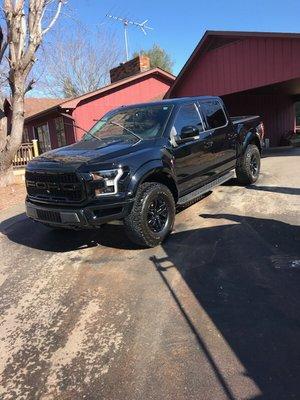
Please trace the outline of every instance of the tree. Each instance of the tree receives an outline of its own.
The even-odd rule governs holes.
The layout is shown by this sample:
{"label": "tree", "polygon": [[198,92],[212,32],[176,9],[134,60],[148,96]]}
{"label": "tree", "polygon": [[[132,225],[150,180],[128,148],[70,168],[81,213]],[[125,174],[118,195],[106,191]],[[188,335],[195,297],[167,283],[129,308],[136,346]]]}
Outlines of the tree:
{"label": "tree", "polygon": [[[46,33],[50,30],[57,20],[61,12],[62,7],[66,0],[4,0],[2,8],[6,25],[5,30],[0,26],[0,60],[1,66],[8,49],[7,59],[8,61],[8,75],[7,77],[10,89],[12,112],[10,125],[7,129],[8,124],[1,122],[0,127],[0,186],[9,183],[11,176],[12,162],[17,151],[21,143],[24,124],[24,98],[26,93],[32,88],[34,81],[28,79],[29,75],[36,60],[36,53],[41,44]],[[0,112],[0,117],[4,118],[3,101],[2,102]]]}
{"label": "tree", "polygon": [[79,30],[77,24],[76,28],[62,34],[58,31],[54,34],[53,42],[55,42],[55,46],[46,46],[45,54],[42,55],[43,65],[43,77],[39,85],[44,91],[52,96],[59,97],[74,97],[97,89],[107,84],[109,79],[109,70],[119,64],[121,57],[121,53],[120,48],[114,36],[108,31],[102,30],[95,33],[88,30],[81,26]]}
{"label": "tree", "polygon": [[149,57],[150,59],[150,66],[153,68],[158,67],[168,72],[172,73],[172,69],[174,64],[174,62],[169,54],[157,44],[154,44],[153,47],[148,50],[140,50],[139,52],[135,52],[132,56],[136,57],[139,55],[145,55]]}

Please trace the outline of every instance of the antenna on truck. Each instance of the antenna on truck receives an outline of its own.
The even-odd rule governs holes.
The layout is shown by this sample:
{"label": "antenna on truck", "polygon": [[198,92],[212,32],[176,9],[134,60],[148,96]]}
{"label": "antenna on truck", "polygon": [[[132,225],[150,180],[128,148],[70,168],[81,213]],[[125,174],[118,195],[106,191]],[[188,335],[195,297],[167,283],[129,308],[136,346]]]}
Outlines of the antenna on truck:
{"label": "antenna on truck", "polygon": [[144,22],[140,23],[133,21],[130,20],[126,18],[114,16],[110,14],[107,14],[106,17],[122,22],[124,27],[125,50],[126,57],[126,61],[130,60],[129,59],[128,42],[128,36],[127,29],[129,25],[138,26],[144,34],[145,35],[147,34],[146,30],[153,30],[153,28],[147,25],[148,20],[147,18]]}

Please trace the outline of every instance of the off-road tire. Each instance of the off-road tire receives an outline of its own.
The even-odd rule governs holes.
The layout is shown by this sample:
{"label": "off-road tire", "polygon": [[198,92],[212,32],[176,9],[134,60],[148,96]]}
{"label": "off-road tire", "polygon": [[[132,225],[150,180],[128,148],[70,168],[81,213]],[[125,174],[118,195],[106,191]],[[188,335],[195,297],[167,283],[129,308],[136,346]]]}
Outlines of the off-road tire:
{"label": "off-road tire", "polygon": [[[160,244],[169,234],[173,228],[175,216],[175,203],[174,198],[170,190],[163,184],[152,182],[147,182],[142,184],[141,184],[136,194],[135,202],[129,215],[124,220],[125,231],[130,240],[142,247],[154,247]],[[168,215],[163,229],[159,232],[155,232],[149,227],[148,220],[148,214],[153,201],[158,198],[162,199],[166,206]]]}
{"label": "off-road tire", "polygon": [[[237,159],[236,169],[236,173],[237,179],[240,184],[247,185],[252,184],[257,181],[260,171],[260,152],[257,146],[252,144],[249,144],[246,149],[244,153]],[[256,163],[256,171],[254,171],[253,163]]]}

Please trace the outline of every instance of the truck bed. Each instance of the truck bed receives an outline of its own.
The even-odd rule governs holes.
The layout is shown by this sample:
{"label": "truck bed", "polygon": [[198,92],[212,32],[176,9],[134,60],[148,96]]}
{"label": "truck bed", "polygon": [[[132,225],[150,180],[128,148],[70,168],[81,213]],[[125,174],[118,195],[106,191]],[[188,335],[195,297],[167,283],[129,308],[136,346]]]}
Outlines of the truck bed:
{"label": "truck bed", "polygon": [[260,121],[261,117],[259,116],[247,115],[249,116],[238,116],[230,117],[231,120],[234,126],[235,125],[242,123],[256,122]]}

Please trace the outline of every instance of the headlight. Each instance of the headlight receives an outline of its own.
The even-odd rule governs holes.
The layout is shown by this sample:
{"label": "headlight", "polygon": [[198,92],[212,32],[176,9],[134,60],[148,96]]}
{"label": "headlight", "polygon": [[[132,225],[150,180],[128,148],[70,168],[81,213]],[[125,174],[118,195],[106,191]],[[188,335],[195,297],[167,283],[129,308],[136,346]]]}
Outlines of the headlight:
{"label": "headlight", "polygon": [[118,182],[123,174],[123,170],[120,168],[118,169],[106,170],[91,172],[91,175],[93,180],[92,185],[95,190],[95,195],[97,196],[115,194],[118,192]]}

